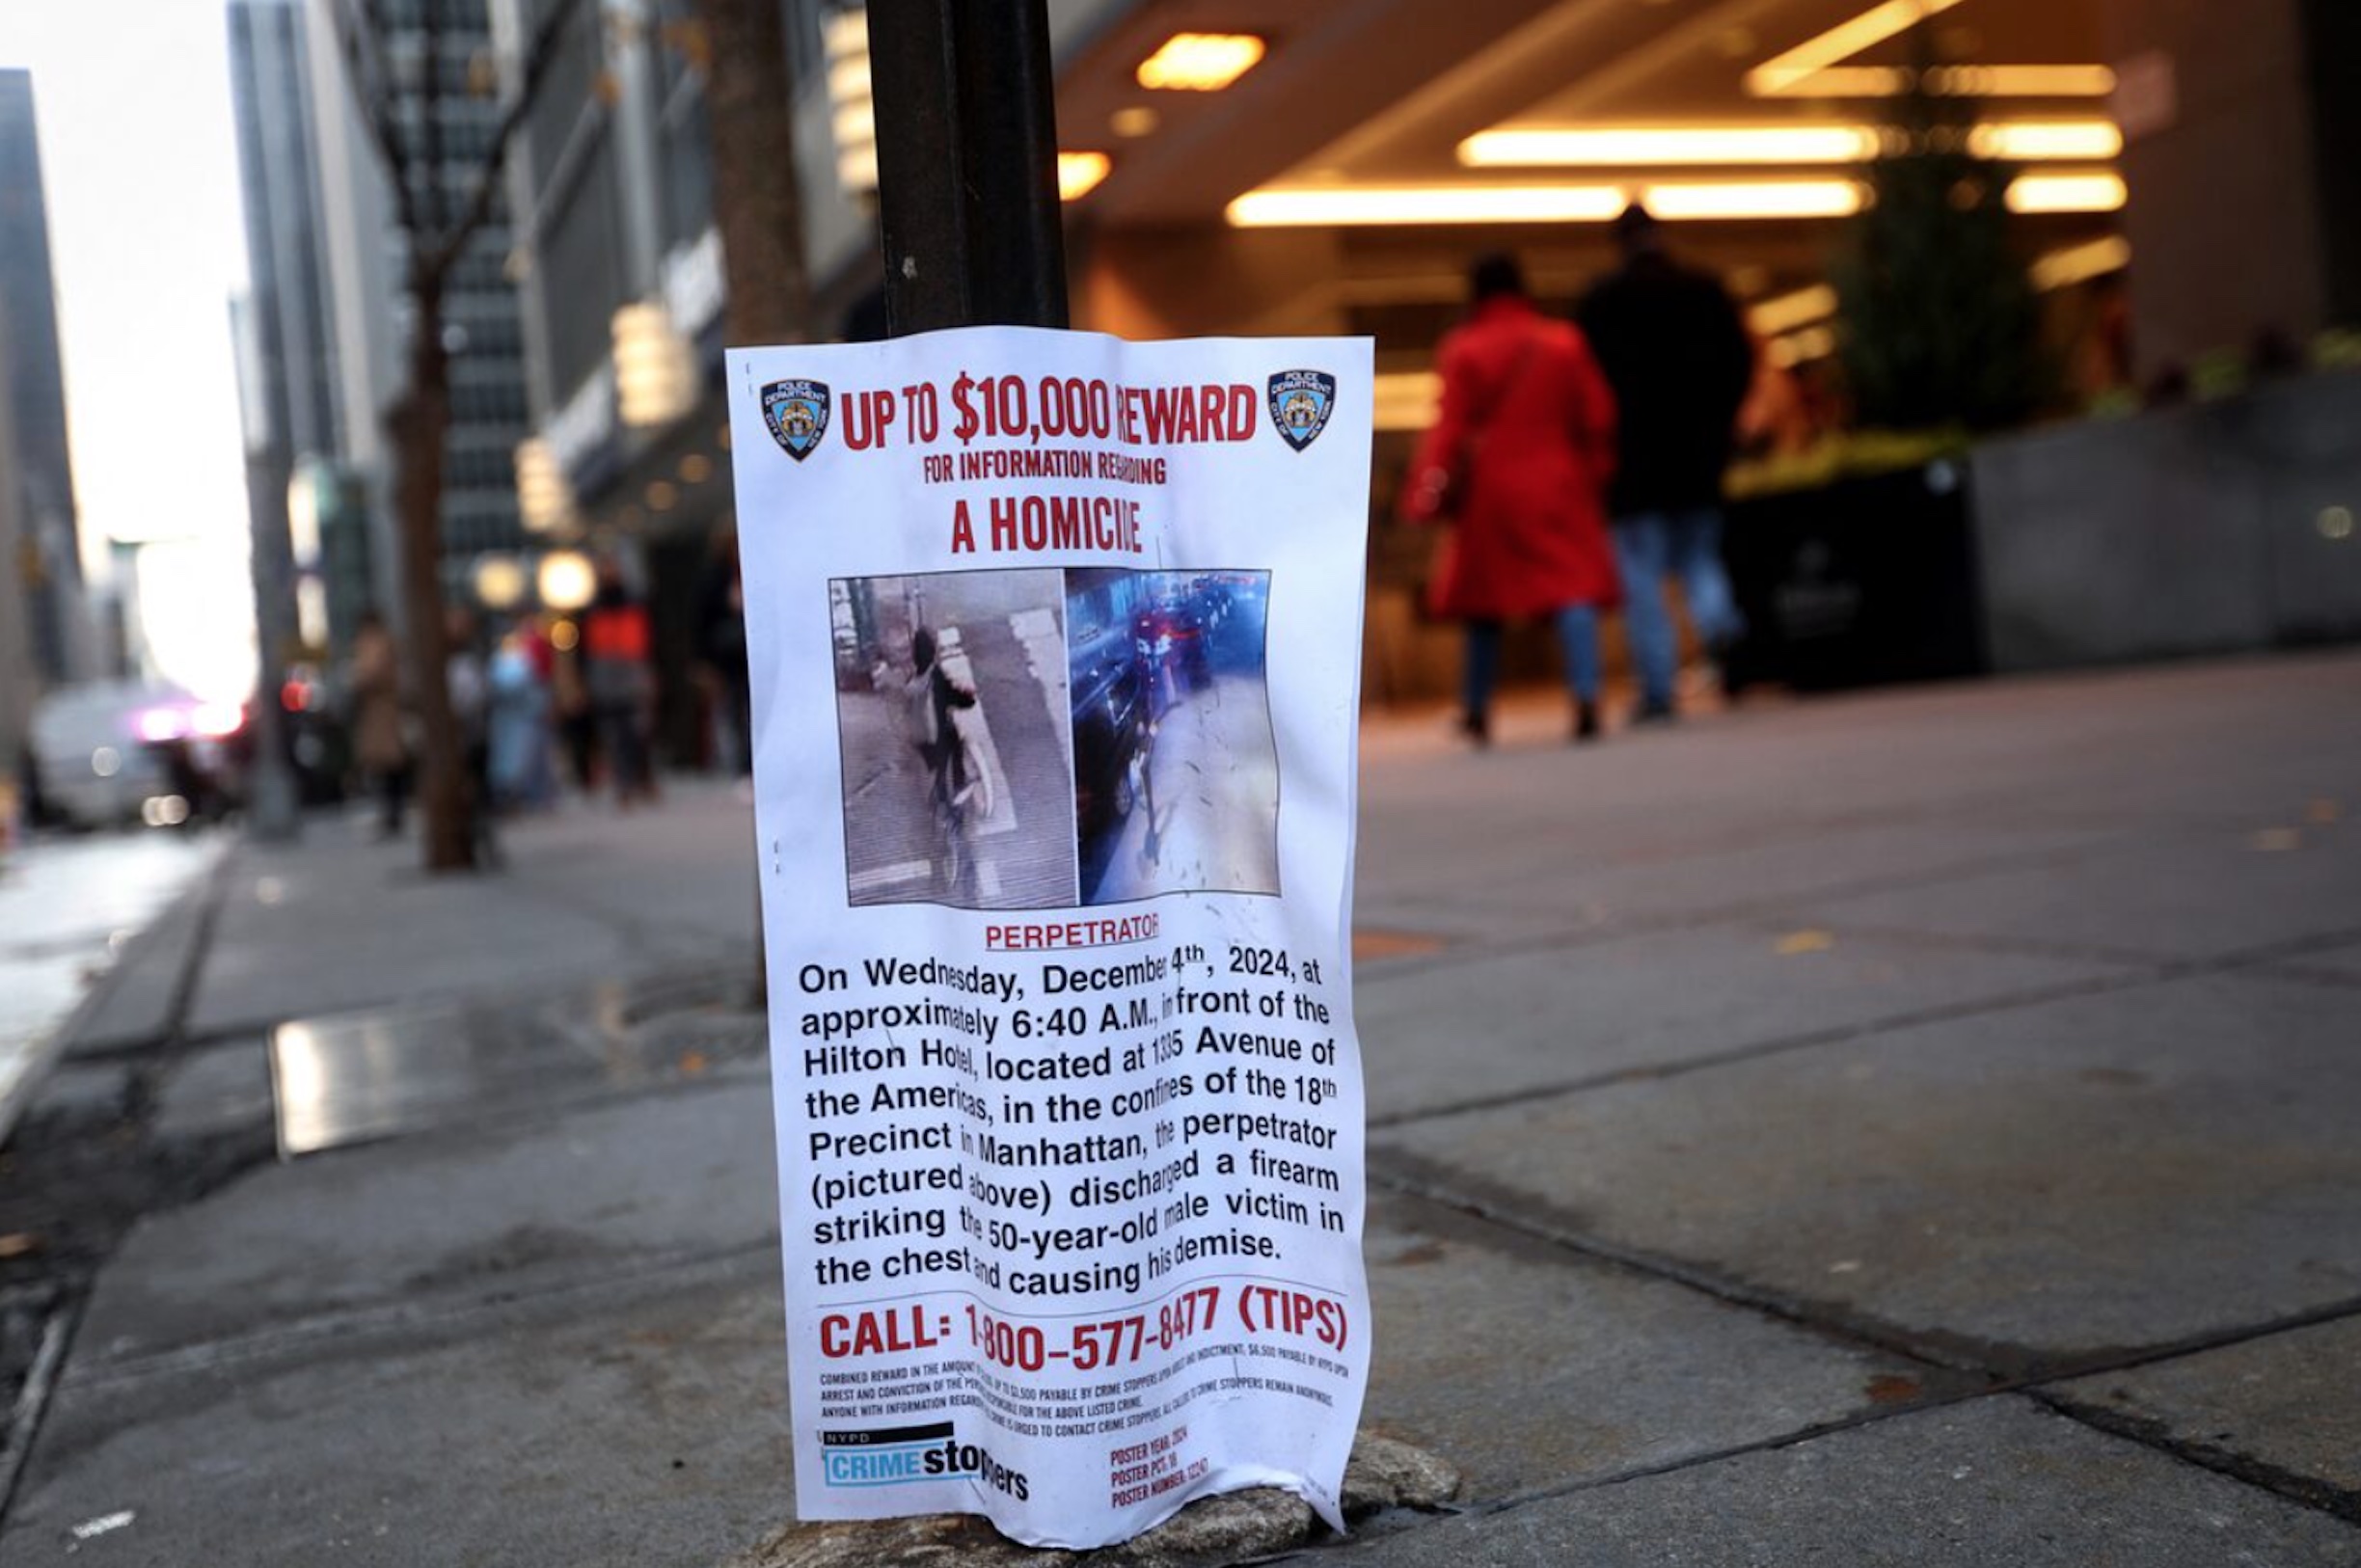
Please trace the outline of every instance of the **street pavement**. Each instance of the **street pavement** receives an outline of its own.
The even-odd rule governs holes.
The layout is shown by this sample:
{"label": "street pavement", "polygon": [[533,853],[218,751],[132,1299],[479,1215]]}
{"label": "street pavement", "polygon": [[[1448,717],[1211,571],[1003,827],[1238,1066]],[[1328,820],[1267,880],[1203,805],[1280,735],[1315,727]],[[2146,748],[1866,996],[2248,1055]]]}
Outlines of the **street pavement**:
{"label": "street pavement", "polygon": [[[1465,1474],[1454,1510],[1398,1518],[1308,1554],[1388,1563],[2361,1565],[2361,657],[2342,653],[1905,691],[1753,708],[1569,748],[1555,702],[1509,707],[1489,753],[1452,745],[1439,716],[1370,719],[1363,776],[1356,990],[1372,1122],[1368,1255],[1378,1325],[1366,1427],[1428,1448]],[[171,1148],[279,1149],[147,1215],[98,1270],[0,1531],[6,1563],[722,1564],[791,1515],[768,1073],[743,1001],[752,953],[750,825],[726,788],[675,786],[660,810],[627,817],[581,806],[512,830],[505,874],[435,881],[352,825],[323,823],[290,850],[241,849],[209,878],[186,932],[144,939],[68,1035],[47,1099],[119,1062],[145,1064],[132,1134]],[[125,1038],[148,955],[189,971],[143,1038]]]}

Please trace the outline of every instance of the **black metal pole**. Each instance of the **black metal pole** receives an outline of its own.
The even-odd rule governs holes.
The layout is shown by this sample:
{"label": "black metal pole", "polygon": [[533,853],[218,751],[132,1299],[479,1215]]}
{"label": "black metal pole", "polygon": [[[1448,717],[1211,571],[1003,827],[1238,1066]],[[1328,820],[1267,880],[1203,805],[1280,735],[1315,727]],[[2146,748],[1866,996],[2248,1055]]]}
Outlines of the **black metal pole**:
{"label": "black metal pole", "polygon": [[869,42],[877,137],[887,324],[890,335],[976,324],[1067,326],[1067,297],[1057,188],[1053,83],[1045,0],[869,0]]}

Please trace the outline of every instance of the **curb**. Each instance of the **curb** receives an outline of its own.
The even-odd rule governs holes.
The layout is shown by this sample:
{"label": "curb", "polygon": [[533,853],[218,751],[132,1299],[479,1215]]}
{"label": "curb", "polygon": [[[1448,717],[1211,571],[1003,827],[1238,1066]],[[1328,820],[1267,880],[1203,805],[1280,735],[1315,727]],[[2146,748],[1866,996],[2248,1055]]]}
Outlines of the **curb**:
{"label": "curb", "polygon": [[218,877],[236,851],[233,844],[220,847],[207,863],[191,877],[189,884],[126,943],[121,953],[96,978],[74,1007],[26,1049],[24,1069],[0,1090],[0,1148],[7,1144],[22,1112],[47,1081],[60,1059],[68,1055],[68,1045],[128,980],[135,968],[156,954],[174,921],[194,906],[199,926],[176,985],[170,1018],[163,1032],[148,1043],[162,1040],[176,1030],[186,1004],[188,987],[209,939],[210,921],[219,896]]}

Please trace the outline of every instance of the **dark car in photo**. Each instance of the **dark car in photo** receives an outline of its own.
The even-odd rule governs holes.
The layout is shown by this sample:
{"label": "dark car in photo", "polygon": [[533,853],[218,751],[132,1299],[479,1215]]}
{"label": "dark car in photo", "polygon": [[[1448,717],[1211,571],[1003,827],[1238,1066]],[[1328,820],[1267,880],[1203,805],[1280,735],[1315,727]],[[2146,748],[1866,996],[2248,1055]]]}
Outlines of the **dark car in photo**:
{"label": "dark car in photo", "polygon": [[1129,815],[1134,801],[1133,758],[1138,754],[1146,713],[1147,685],[1134,637],[1121,623],[1084,630],[1073,637],[1069,658],[1077,830],[1085,844]]}

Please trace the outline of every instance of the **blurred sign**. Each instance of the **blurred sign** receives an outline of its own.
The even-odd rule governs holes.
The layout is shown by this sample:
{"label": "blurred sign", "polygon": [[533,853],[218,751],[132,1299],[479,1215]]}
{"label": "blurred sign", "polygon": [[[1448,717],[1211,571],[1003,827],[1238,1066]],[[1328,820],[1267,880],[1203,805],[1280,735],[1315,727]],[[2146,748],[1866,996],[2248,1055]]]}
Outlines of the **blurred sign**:
{"label": "blurred sign", "polygon": [[572,484],[601,447],[616,434],[616,383],[611,361],[600,363],[549,420],[543,431],[559,475]]}
{"label": "blurred sign", "polygon": [[726,299],[726,278],[719,230],[709,226],[695,240],[677,247],[665,257],[661,267],[660,291],[674,328],[692,340],[718,317]]}
{"label": "blurred sign", "polygon": [[1361,1257],[1363,1095],[1350,1006],[1348,923],[1372,372],[1365,338],[1130,343],[1089,334],[966,329],[873,344],[732,351],[728,376],[751,678],[800,1511],[818,1520],[971,1510],[1026,1543],[1085,1549],[1127,1538],[1201,1497],[1256,1485],[1292,1489],[1340,1528],[1339,1491],[1369,1367],[1370,1319]]}

